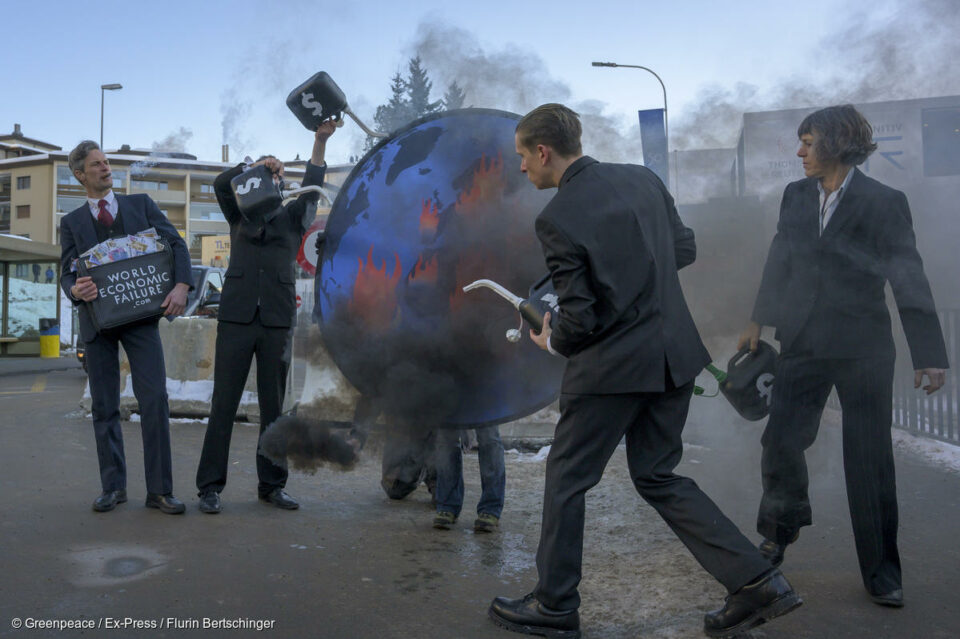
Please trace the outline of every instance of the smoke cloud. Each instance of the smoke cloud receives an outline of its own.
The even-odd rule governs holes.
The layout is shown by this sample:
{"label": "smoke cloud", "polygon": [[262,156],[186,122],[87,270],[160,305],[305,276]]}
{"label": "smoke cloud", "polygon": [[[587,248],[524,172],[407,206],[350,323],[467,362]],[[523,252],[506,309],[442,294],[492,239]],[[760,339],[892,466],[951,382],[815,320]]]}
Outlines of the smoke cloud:
{"label": "smoke cloud", "polygon": [[463,29],[440,23],[428,21],[420,24],[412,47],[414,55],[420,56],[436,87],[445,88],[455,79],[465,92],[464,106],[501,109],[523,114],[543,103],[556,102],[567,104],[581,115],[584,130],[583,139],[585,149],[591,154],[608,161],[639,161],[639,133],[636,127],[629,128],[621,117],[605,114],[606,104],[596,100],[574,101],[568,84],[547,74],[543,59],[530,51],[511,45],[495,51],[485,51],[474,34]]}
{"label": "smoke cloud", "polygon": [[[960,58],[960,13],[952,0],[922,0],[908,3],[887,21],[880,24],[871,23],[869,13],[859,12],[841,20],[845,28],[825,34],[809,63],[810,75],[794,75],[771,87],[764,89],[748,83],[739,83],[733,87],[710,85],[702,89],[695,104],[682,113],[671,128],[671,142],[675,149],[730,147],[735,145],[743,112],[825,106],[846,103],[857,103],[920,98],[960,93],[960,77],[955,71],[955,61]],[[837,60],[844,60],[842,73],[827,77],[816,75],[818,69],[835,66]]]}
{"label": "smoke cloud", "polygon": [[191,130],[181,126],[178,130],[172,132],[162,139],[153,143],[151,148],[153,152],[186,152],[186,145],[193,136],[193,134]]}
{"label": "smoke cloud", "polygon": [[[260,110],[267,110],[272,117],[291,117],[283,100],[277,96],[285,97],[289,91],[309,75],[296,42],[289,38],[274,37],[249,47],[232,76],[230,84],[220,95],[220,104],[222,143],[230,145],[232,157],[242,157],[247,154],[255,157],[263,153],[254,150],[261,141],[255,133],[247,129],[248,117]],[[259,149],[264,153],[269,153],[270,149]]]}
{"label": "smoke cloud", "polygon": [[285,465],[289,462],[295,469],[314,474],[319,468],[328,465],[341,470],[351,470],[358,460],[358,455],[351,445],[340,436],[333,433],[329,425],[323,421],[311,420],[289,414],[280,418],[265,429],[260,439],[260,452],[277,465]]}

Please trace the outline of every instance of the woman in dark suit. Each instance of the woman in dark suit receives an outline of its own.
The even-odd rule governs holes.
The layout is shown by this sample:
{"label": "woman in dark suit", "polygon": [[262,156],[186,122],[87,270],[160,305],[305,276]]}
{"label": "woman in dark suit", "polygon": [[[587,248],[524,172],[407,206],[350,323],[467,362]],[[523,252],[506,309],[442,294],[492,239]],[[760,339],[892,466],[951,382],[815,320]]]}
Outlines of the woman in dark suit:
{"label": "woman in dark suit", "polygon": [[777,234],[772,242],[750,324],[741,335],[738,346],[756,348],[762,325],[774,325],[781,347],[768,424],[762,438],[763,495],[758,516],[758,530],[765,538],[759,549],[777,566],[783,561],[785,546],[797,539],[800,527],[812,524],[804,450],[813,444],[830,390],[835,386],[841,403],[845,476],[855,539],[864,585],[875,603],[898,607],[903,605],[900,562],[897,547],[897,508],[891,433],[892,393],[895,352],[884,288],[890,282],[913,359],[916,388],[926,376],[928,395],[943,386],[948,361],[935,305],[917,248],[906,195],[866,176],[857,167],[876,149],[869,122],[851,105],[820,109],[805,118],[798,129],[805,179],[789,184],[784,191]]}

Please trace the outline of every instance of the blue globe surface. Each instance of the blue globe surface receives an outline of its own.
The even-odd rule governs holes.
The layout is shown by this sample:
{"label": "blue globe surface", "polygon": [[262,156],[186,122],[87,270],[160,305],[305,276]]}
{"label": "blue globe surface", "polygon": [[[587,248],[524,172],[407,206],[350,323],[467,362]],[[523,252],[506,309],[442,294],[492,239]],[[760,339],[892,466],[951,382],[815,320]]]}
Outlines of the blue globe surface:
{"label": "blue globe surface", "polygon": [[525,335],[515,344],[504,339],[507,330],[520,327],[520,316],[510,304],[486,289],[464,293],[461,287],[478,279],[491,279],[522,296],[547,271],[534,231],[534,220],[552,194],[536,190],[520,172],[514,144],[515,114],[487,109],[462,109],[423,118],[398,131],[371,150],[354,168],[334,203],[326,225],[326,242],[318,262],[314,313],[332,358],[350,382],[366,396],[379,401],[387,414],[433,426],[470,427],[501,423],[527,415],[551,403],[558,395],[564,360],[541,351]]}

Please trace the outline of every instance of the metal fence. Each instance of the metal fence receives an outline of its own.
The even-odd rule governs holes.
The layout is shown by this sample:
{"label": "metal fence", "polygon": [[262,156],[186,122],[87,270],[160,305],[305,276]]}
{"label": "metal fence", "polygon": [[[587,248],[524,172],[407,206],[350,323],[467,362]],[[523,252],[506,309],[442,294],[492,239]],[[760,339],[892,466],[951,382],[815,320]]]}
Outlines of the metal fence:
{"label": "metal fence", "polygon": [[960,309],[945,309],[938,312],[946,344],[948,357],[951,368],[947,373],[946,384],[934,394],[928,396],[921,389],[914,389],[914,378],[909,351],[900,331],[897,339],[898,363],[894,381],[893,398],[893,422],[895,426],[916,434],[960,445],[960,385],[957,378],[958,372],[956,367],[960,364]]}

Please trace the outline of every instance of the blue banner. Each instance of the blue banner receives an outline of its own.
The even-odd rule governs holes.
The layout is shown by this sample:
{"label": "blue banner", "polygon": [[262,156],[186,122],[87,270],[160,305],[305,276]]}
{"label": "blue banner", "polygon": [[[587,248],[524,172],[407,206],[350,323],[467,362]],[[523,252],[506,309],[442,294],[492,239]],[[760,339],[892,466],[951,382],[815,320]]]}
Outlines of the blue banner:
{"label": "blue banner", "polygon": [[644,165],[656,173],[669,189],[669,169],[667,143],[665,127],[665,109],[638,110]]}

